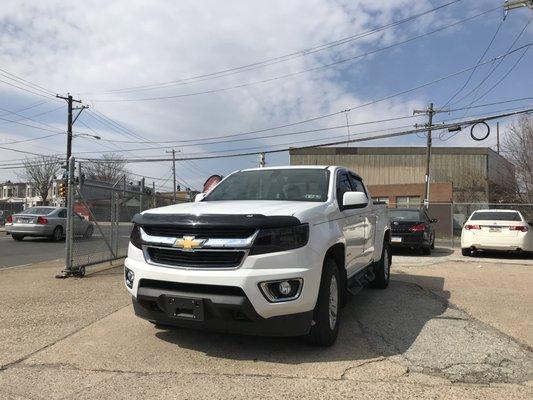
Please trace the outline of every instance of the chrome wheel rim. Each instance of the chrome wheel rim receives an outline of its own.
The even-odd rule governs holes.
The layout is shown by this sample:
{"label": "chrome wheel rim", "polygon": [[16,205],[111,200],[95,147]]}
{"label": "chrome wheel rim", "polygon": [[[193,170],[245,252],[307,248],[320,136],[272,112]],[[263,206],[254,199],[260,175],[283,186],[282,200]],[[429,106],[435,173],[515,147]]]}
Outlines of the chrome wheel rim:
{"label": "chrome wheel rim", "polygon": [[330,330],[334,330],[336,325],[338,308],[338,287],[336,277],[332,276],[330,284],[329,297],[329,305],[328,309],[329,313],[329,318]]}
{"label": "chrome wheel rim", "polygon": [[389,278],[390,270],[389,258],[388,255],[388,251],[386,248],[384,251],[384,258],[383,262],[384,270],[384,276],[386,282]]}

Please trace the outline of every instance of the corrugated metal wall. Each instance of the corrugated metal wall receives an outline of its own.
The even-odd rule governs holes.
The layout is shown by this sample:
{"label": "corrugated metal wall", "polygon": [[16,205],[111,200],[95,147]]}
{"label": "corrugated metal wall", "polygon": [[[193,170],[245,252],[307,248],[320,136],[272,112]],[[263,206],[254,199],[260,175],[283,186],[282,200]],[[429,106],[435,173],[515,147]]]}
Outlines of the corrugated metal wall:
{"label": "corrugated metal wall", "polygon": [[[341,165],[360,174],[368,185],[404,184],[413,183],[423,183],[425,174],[425,154],[394,154],[390,155],[378,154],[291,154],[290,160],[292,165]],[[470,182],[473,175],[481,182],[485,182],[487,178],[487,154],[433,154],[431,165],[431,182],[451,182],[456,186],[460,186],[466,182]]]}

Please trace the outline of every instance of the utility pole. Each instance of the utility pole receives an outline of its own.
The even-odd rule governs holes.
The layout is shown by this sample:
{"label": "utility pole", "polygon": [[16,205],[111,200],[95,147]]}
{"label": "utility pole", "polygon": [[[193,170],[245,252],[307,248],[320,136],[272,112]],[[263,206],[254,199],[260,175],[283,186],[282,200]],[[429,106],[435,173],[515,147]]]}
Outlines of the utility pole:
{"label": "utility pole", "polygon": [[[426,125],[428,130],[427,134],[426,155],[426,165],[425,182],[424,203],[424,207],[427,211],[429,205],[430,173],[432,139],[433,115],[440,112],[444,112],[447,110],[438,110],[433,108],[433,103],[430,103],[427,109],[423,110],[413,110],[413,115],[420,114],[424,114],[428,115],[428,122]],[[414,126],[418,128],[418,124]]]}
{"label": "utility pole", "polygon": [[265,155],[265,153],[260,153],[259,156],[259,166],[260,168],[264,168],[266,164]]}
{"label": "utility pole", "polygon": [[[83,110],[89,106],[84,105],[74,108],[72,103],[80,103],[81,105],[81,100],[77,99],[73,99],[72,95],[68,94],[66,97],[62,96],[56,95],[56,97],[67,101],[68,110],[67,125],[67,148],[66,155],[67,163],[70,158],[72,151],[73,125]],[[79,110],[79,113],[73,118],[73,110]]]}
{"label": "utility pole", "polygon": [[173,164],[172,168],[173,174],[173,200],[174,204],[175,204],[177,200],[176,181],[176,166],[175,161],[176,163],[175,155],[176,151],[174,148],[170,151],[166,151],[166,153],[171,153],[172,155]]}
{"label": "utility pole", "polygon": [[497,144],[497,153],[500,154],[500,137],[499,126],[499,122],[496,123],[496,128]]}

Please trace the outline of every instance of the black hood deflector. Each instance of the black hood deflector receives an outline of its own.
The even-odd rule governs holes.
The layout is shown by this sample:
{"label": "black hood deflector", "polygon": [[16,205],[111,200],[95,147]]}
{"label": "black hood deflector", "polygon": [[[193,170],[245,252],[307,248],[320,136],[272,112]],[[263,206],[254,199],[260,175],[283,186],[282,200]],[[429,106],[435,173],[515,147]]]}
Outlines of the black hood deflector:
{"label": "black hood deflector", "polygon": [[140,226],[157,226],[161,227],[165,226],[195,228],[199,229],[204,228],[222,228],[226,227],[231,228],[252,228],[261,229],[290,227],[302,224],[298,218],[291,216],[267,216],[260,214],[205,214],[201,215],[189,214],[154,214],[146,213],[144,214],[136,214],[131,221]]}

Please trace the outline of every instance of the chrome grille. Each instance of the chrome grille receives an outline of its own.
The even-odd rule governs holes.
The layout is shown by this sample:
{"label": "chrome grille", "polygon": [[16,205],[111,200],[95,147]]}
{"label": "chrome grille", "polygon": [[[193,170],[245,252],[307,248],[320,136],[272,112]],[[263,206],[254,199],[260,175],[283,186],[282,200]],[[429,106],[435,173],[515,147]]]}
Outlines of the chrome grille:
{"label": "chrome grille", "polygon": [[246,252],[243,250],[230,250],[226,251],[208,250],[186,251],[171,248],[153,247],[147,247],[146,252],[149,258],[153,263],[184,268],[236,268],[241,264]]}

